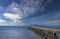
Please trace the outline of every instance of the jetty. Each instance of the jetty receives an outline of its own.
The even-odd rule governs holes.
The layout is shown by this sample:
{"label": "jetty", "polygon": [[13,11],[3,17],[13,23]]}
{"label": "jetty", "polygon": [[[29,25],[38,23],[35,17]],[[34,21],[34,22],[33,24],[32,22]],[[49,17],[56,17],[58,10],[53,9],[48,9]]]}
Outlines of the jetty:
{"label": "jetty", "polygon": [[57,32],[59,34],[60,33],[60,30],[59,29],[55,29],[43,28],[35,26],[30,26],[29,29],[36,33],[39,38],[40,39],[53,39],[60,39],[60,36],[59,38],[60,34],[58,37],[58,38],[57,37]]}

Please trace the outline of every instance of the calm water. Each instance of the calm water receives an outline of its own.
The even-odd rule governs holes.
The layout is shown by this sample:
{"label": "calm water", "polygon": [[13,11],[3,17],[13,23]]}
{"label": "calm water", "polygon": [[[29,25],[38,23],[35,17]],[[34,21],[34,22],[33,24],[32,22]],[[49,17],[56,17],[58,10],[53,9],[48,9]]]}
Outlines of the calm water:
{"label": "calm water", "polygon": [[23,26],[22,28],[22,26],[18,27],[12,26],[13,27],[9,26],[10,27],[4,26],[6,27],[0,27],[0,39],[38,39],[35,33],[30,30],[26,29],[29,28],[27,26]]}

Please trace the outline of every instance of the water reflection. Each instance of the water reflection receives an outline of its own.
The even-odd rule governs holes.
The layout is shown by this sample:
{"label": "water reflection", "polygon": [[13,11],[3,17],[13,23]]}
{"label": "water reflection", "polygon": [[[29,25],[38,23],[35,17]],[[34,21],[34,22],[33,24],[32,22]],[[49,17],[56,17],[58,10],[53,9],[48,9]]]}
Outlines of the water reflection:
{"label": "water reflection", "polygon": [[0,30],[0,39],[37,39],[36,35],[31,31],[29,30],[21,29],[23,30],[19,29],[21,30]]}

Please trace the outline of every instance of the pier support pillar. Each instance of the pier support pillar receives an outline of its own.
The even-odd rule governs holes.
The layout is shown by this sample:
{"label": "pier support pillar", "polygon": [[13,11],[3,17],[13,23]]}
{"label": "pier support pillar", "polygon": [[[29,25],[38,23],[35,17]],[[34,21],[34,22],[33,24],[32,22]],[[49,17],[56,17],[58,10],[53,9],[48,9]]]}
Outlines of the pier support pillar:
{"label": "pier support pillar", "polygon": [[57,33],[53,32],[52,37],[54,39],[56,39],[56,34]]}
{"label": "pier support pillar", "polygon": [[47,38],[50,39],[51,39],[50,34],[50,32],[48,32]]}
{"label": "pier support pillar", "polygon": [[50,33],[48,33],[48,39],[50,39]]}

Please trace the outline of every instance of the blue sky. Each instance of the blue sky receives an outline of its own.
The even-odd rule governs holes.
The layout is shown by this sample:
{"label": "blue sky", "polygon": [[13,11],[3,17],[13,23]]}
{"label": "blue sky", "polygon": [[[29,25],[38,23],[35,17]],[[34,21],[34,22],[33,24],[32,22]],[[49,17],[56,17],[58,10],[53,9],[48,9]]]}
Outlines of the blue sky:
{"label": "blue sky", "polygon": [[60,17],[59,19],[60,15],[60,1],[59,3],[60,0],[0,0],[0,26],[24,26],[32,24],[45,25],[55,26],[59,26],[59,25]]}

